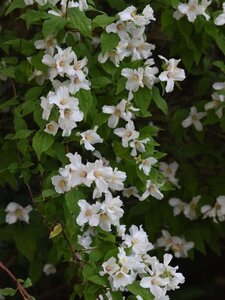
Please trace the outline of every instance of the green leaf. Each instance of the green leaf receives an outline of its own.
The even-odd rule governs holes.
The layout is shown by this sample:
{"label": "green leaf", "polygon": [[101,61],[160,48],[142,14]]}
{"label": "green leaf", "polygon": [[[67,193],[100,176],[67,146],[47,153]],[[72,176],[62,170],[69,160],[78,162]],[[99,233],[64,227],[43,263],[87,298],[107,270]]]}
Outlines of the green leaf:
{"label": "green leaf", "polygon": [[90,90],[85,90],[81,89],[77,94],[76,92],[76,96],[79,100],[79,107],[84,114],[84,120],[86,120],[87,116],[91,111],[93,104],[93,98],[91,93]]}
{"label": "green leaf", "polygon": [[102,52],[105,53],[112,50],[116,48],[120,40],[117,34],[113,33],[102,33],[101,38],[101,44]]}
{"label": "green leaf", "polygon": [[116,17],[114,17],[106,15],[100,15],[96,17],[95,17],[92,22],[92,29],[94,29],[98,27],[104,28],[108,25],[112,23],[116,20]]}
{"label": "green leaf", "polygon": [[95,270],[96,269],[92,268],[94,267],[88,264],[86,264],[83,268],[83,276],[85,281],[89,279],[93,274],[94,276]]}
{"label": "green leaf", "polygon": [[18,139],[25,139],[31,135],[33,131],[34,130],[22,129],[17,132],[16,133],[11,139],[15,140]]}
{"label": "green leaf", "polygon": [[73,190],[71,191],[66,193],[65,197],[65,201],[68,208],[71,214],[78,215],[78,214],[80,210],[77,203],[80,199],[84,199],[85,198],[85,194],[82,191],[78,190]]}
{"label": "green leaf", "polygon": [[23,286],[24,288],[28,288],[32,286],[32,282],[30,278],[28,278],[24,281]]}
{"label": "green leaf", "polygon": [[67,15],[69,20],[71,24],[74,29],[78,29],[83,36],[92,38],[91,25],[91,21],[90,19],[86,17],[85,13],[81,11],[77,8],[69,8],[67,11]]}
{"label": "green leaf", "polygon": [[111,84],[111,80],[108,78],[104,76],[101,76],[91,79],[91,84],[92,88],[101,88],[109,84]]}
{"label": "green leaf", "polygon": [[99,275],[96,275],[89,277],[88,280],[98,285],[104,286],[108,284],[106,283],[108,283],[106,278],[102,277],[99,276]]}
{"label": "green leaf", "polygon": [[5,289],[0,289],[0,295],[7,296],[14,296],[16,294],[17,290],[16,289],[8,288],[3,288]]}
{"label": "green leaf", "polygon": [[154,87],[153,86],[152,93],[153,91],[152,98],[158,108],[165,114],[169,113],[168,112],[168,106],[166,102],[161,96],[158,88]]}
{"label": "green leaf", "polygon": [[89,255],[90,261],[97,262],[102,258],[104,254],[103,253],[103,252],[97,249],[95,249],[91,251]]}
{"label": "green leaf", "polygon": [[18,229],[15,231],[14,238],[16,245],[17,249],[25,256],[26,256],[29,261],[32,261],[34,256],[34,254],[36,247],[36,237],[34,233],[31,229],[27,228],[25,228],[19,230]]}
{"label": "green leaf", "polygon": [[26,7],[26,5],[24,1],[25,0],[14,0],[10,5],[7,10],[5,14],[6,15],[7,15],[13,11],[14,10],[18,8],[22,8]]}
{"label": "green leaf", "polygon": [[32,145],[37,156],[40,161],[41,154],[47,150],[51,147],[54,141],[54,137],[53,136],[46,133],[41,130],[35,134],[33,138]]}
{"label": "green leaf", "polygon": [[46,38],[50,35],[52,34],[55,35],[61,30],[64,28],[67,23],[67,19],[66,19],[62,17],[52,15],[49,19],[44,21],[43,23],[43,27],[42,32],[44,36],[44,38]]}
{"label": "green leaf", "polygon": [[136,281],[132,284],[127,286],[127,288],[133,295],[138,296],[138,295],[142,297],[143,299],[144,300],[152,300],[154,299],[152,295],[148,289],[145,289],[140,286],[140,282]]}
{"label": "green leaf", "polygon": [[150,116],[150,112],[148,110],[152,97],[152,91],[147,88],[140,88],[134,95],[134,101],[137,106],[140,110],[141,114],[143,117],[147,117]]}

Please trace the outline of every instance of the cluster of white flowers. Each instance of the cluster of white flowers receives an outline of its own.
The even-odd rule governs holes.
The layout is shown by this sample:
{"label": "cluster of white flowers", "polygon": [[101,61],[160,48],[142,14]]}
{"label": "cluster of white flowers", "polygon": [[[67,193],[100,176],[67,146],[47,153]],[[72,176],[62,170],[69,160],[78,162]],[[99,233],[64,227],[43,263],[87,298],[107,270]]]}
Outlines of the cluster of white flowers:
{"label": "cluster of white flowers", "polygon": [[116,49],[105,53],[101,53],[98,58],[99,62],[103,63],[110,59],[118,67],[120,63],[125,57],[131,56],[132,60],[146,59],[151,56],[152,52],[155,48],[154,45],[146,42],[146,38],[144,33],[146,25],[150,24],[150,22],[155,20],[153,13],[153,10],[150,5],[147,5],[141,14],[137,14],[137,9],[133,6],[129,6],[123,11],[118,14],[120,20],[111,24],[106,27],[106,33],[115,33],[119,35],[120,41]]}
{"label": "cluster of white flowers", "polygon": [[194,247],[194,243],[190,241],[191,242],[187,242],[183,237],[173,236],[171,236],[169,232],[166,230],[162,230],[162,237],[159,238],[156,242],[155,246],[158,247],[164,247],[166,252],[167,251],[172,250],[174,254],[174,256],[178,258],[183,257],[183,258],[188,257],[188,251]]}
{"label": "cluster of white flowers", "polygon": [[155,49],[155,45],[146,42],[145,30],[145,26],[151,23],[151,21],[155,21],[153,10],[150,5],[147,5],[141,14],[137,14],[137,10],[134,6],[130,6],[118,14],[120,20],[105,27],[108,33],[114,33],[118,34],[120,41],[117,47],[111,51],[105,53],[101,53],[98,58],[99,62],[104,63],[109,59],[118,67],[121,61],[126,57],[131,56],[131,60],[145,60],[144,67],[140,67],[137,69],[126,68],[122,69],[121,75],[127,78],[126,88],[129,92],[128,100],[133,99],[133,92],[136,92],[141,87],[145,86],[151,89],[156,82],[161,81],[167,81],[166,92],[170,92],[174,90],[174,81],[183,81],[185,78],[184,70],[177,67],[180,60],[172,59],[168,60],[162,56],[158,56],[165,61],[164,70],[157,79],[155,75],[159,72],[158,68],[154,66],[155,63],[153,58],[149,58],[153,55],[151,51]]}
{"label": "cluster of white flowers", "polygon": [[126,173],[105,165],[102,159],[97,160],[93,163],[88,161],[87,164],[83,164],[81,157],[78,153],[73,154],[69,152],[66,156],[69,158],[70,164],[66,165],[64,168],[60,168],[59,171],[60,175],[54,176],[52,178],[52,182],[55,187],[56,193],[64,193],[78,186],[83,184],[89,188],[94,182],[95,186],[93,193],[93,198],[100,198],[104,192],[104,194],[109,193],[109,189],[112,191],[122,191],[124,187],[123,183],[126,179]]}
{"label": "cluster of white flowers", "polygon": [[10,224],[14,224],[15,223],[19,220],[24,222],[29,223],[29,215],[30,213],[33,209],[31,205],[29,205],[25,207],[23,207],[17,203],[13,202],[10,202],[7,206],[5,210],[6,214],[6,220],[5,218],[6,223]]}
{"label": "cluster of white flowers", "polygon": [[51,4],[54,6],[56,6],[60,1],[60,14],[58,11],[54,10],[48,12],[58,16],[65,16],[67,7],[69,8],[72,7],[77,7],[82,11],[88,8],[87,1],[85,0],[45,0],[24,0],[25,4],[28,5],[32,5],[36,3],[40,5],[41,6],[43,6],[47,4]]}
{"label": "cluster of white flowers", "polygon": [[198,1],[200,0],[189,0],[188,3],[179,3],[177,7],[177,10],[174,12],[173,17],[177,20],[178,20],[184,16],[186,16],[187,17],[189,22],[194,22],[199,15],[201,15],[205,17],[207,21],[211,18],[210,17],[206,12],[207,7],[211,4],[212,1],[204,0]]}
{"label": "cluster of white flowers", "polygon": [[179,166],[177,162],[175,160],[174,162],[167,164],[169,163],[161,162],[159,164],[159,168],[162,173],[168,181],[178,188],[180,188],[179,183],[178,185],[178,180],[175,176],[178,168]]}
{"label": "cluster of white flowers", "polygon": [[216,199],[216,201],[213,207],[210,205],[205,205],[201,207],[201,212],[203,215],[203,219],[208,218],[206,217],[212,218],[215,223],[221,222],[225,221],[225,197],[223,194],[222,196],[218,196]]}
{"label": "cluster of white flowers", "polygon": [[80,213],[77,218],[76,221],[78,225],[82,226],[87,223],[91,227],[95,226],[99,226],[102,230],[107,231],[111,231],[111,226],[119,226],[119,222],[124,213],[123,209],[120,207],[124,205],[119,196],[114,198],[110,192],[105,193],[105,199],[101,204],[98,200],[95,204],[90,205],[86,200],[82,199],[78,201],[78,205],[81,209]]}
{"label": "cluster of white flowers", "polygon": [[219,117],[217,118],[221,118],[223,114],[223,110],[225,101],[225,97],[224,93],[225,89],[225,82],[215,82],[213,85],[213,89],[216,90],[212,93],[211,98],[212,96],[212,100],[204,105],[205,112],[198,112],[196,107],[191,107],[190,113],[188,117],[184,120],[182,121],[182,125],[185,129],[186,128],[190,126],[193,125],[197,131],[201,131],[203,130],[203,126],[200,120],[206,116],[208,110],[215,109],[215,114]]}
{"label": "cluster of white flowers", "polygon": [[[83,112],[79,110],[79,100],[74,95],[81,89],[90,90],[90,83],[86,78],[88,74],[87,62],[86,58],[79,60],[71,47],[62,50],[56,43],[56,41],[52,36],[45,40],[40,40],[36,41],[35,45],[37,49],[45,49],[45,54],[42,60],[43,63],[49,67],[49,77],[55,90],[54,92],[50,91],[46,97],[41,97],[41,106],[43,110],[42,117],[45,120],[49,120],[50,115],[53,107],[57,107],[59,115],[57,122],[51,120],[46,126],[45,131],[50,134],[55,135],[60,127],[63,131],[62,136],[70,136],[73,129],[77,127],[77,122],[81,122],[83,120],[84,116]],[[66,78],[66,80],[62,82],[56,79],[57,75],[60,78]],[[57,54],[54,55],[55,49],[57,49]]]}
{"label": "cluster of white flowers", "polygon": [[164,262],[160,263],[156,257],[151,257],[147,252],[153,249],[153,245],[149,241],[146,233],[141,226],[139,227],[132,225],[127,235],[125,232],[125,226],[123,226],[121,233],[122,243],[118,250],[117,258],[113,257],[110,258],[102,264],[103,271],[100,272],[100,275],[107,275],[113,291],[121,290],[122,291],[126,291],[126,286],[133,283],[138,277],[141,279],[140,286],[149,289],[155,299],[170,299],[166,295],[167,291],[179,288],[179,284],[184,283],[184,278],[182,274],[176,272],[178,268],[169,266],[169,264],[173,256],[169,254],[164,254]]}
{"label": "cluster of white flowers", "polygon": [[199,195],[197,196],[192,198],[192,200],[188,203],[182,201],[178,198],[173,198],[169,199],[169,203],[172,208],[173,206],[173,212],[174,216],[180,215],[182,212],[185,216],[185,217],[191,220],[193,220],[197,219],[197,209],[198,203],[201,198],[201,196]]}

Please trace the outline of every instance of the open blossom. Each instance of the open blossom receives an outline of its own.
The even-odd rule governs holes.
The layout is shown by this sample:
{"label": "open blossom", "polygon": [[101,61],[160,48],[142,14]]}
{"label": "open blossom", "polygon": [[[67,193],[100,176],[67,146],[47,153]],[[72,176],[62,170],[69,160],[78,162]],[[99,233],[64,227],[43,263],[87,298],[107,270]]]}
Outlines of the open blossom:
{"label": "open blossom", "polygon": [[127,188],[124,188],[122,193],[124,197],[129,198],[132,196],[136,197],[137,198],[141,197],[139,196],[137,188],[135,186],[131,186]]}
{"label": "open blossom", "polygon": [[17,203],[13,202],[10,202],[7,206],[5,210],[6,214],[6,220],[5,218],[6,223],[10,224],[14,224],[15,223],[19,220],[24,222],[29,223],[29,214],[32,210],[32,206],[30,205],[23,207]]}
{"label": "open blossom", "polygon": [[160,185],[157,184],[152,182],[151,180],[147,180],[146,189],[146,190],[143,194],[139,199],[141,201],[145,200],[146,199],[150,196],[151,196],[159,200],[161,200],[163,198],[163,194],[161,193],[159,189]]}
{"label": "open blossom", "polygon": [[193,125],[197,131],[202,131],[203,129],[203,127],[200,121],[201,119],[205,117],[207,113],[205,112],[197,112],[197,110],[195,106],[191,107],[190,113],[188,117],[184,120],[183,119],[182,125],[185,129],[186,128],[192,125]]}
{"label": "open blossom", "polygon": [[182,201],[178,198],[173,198],[169,199],[169,204],[172,208],[173,206],[173,215],[176,216],[182,213],[183,213],[186,203]]}
{"label": "open blossom", "polygon": [[176,236],[171,236],[167,230],[162,230],[162,237],[160,237],[157,241],[155,246],[158,247],[165,247],[165,251],[172,250],[174,253],[175,257],[187,257],[188,255],[188,251],[194,247],[194,243],[192,242],[187,242],[184,238]]}
{"label": "open blossom", "polygon": [[77,224],[81,226],[82,226],[86,223],[87,223],[91,226],[98,226],[100,218],[99,213],[101,207],[101,203],[99,202],[94,203],[96,204],[90,205],[86,200],[82,199],[78,201],[78,205],[81,209],[81,211],[76,220]]}
{"label": "open blossom", "polygon": [[[144,174],[148,176],[151,170],[152,165],[156,164],[158,162],[157,159],[156,159],[153,157],[149,157],[145,159],[140,160],[142,161],[141,162],[138,167],[139,167],[140,170],[143,170]],[[138,163],[138,160],[137,161]]]}
{"label": "open blossom", "polygon": [[150,22],[155,20],[154,16],[154,12],[150,5],[147,5],[143,11],[142,14],[137,14],[137,10],[134,6],[130,6],[118,14],[120,18],[121,21],[131,21],[135,23],[136,25],[140,26],[144,26],[149,24]]}
{"label": "open blossom", "polygon": [[140,87],[144,87],[143,79],[144,73],[144,68],[140,67],[137,69],[132,69],[126,68],[122,69],[121,75],[126,78],[127,78],[126,87],[127,90],[132,93],[132,92],[136,92]]}
{"label": "open blossom", "polygon": [[221,222],[225,221],[225,196],[223,195],[217,197],[216,202],[213,207],[210,205],[205,205],[201,207],[201,212],[203,215],[203,219],[208,218],[206,217],[212,218],[215,223]]}
{"label": "open blossom", "polygon": [[139,136],[139,132],[135,130],[134,123],[131,121],[126,124],[125,128],[116,128],[114,131],[114,133],[118,136],[122,138],[122,146],[124,147],[128,147],[129,140],[130,141],[137,139]]}
{"label": "open blossom", "polygon": [[53,121],[49,122],[47,125],[46,123],[46,127],[44,131],[47,133],[52,134],[54,136],[55,136],[58,130],[59,126],[56,122]]}
{"label": "open blossom", "polygon": [[194,197],[193,197],[191,201],[185,205],[184,209],[184,213],[185,217],[191,220],[193,220],[197,219],[197,210],[198,202],[200,201],[201,197],[199,194],[198,196]]}
{"label": "open blossom", "polygon": [[222,118],[223,112],[223,107],[220,105],[223,104],[225,101],[225,96],[221,94],[213,93],[212,96],[212,101],[206,103],[204,107],[206,111],[213,109],[215,109],[215,114],[219,117],[217,118]]}
{"label": "open blossom", "polygon": [[198,1],[200,0],[189,0],[189,2],[187,3],[179,3],[176,11],[174,12],[173,17],[178,20],[184,16],[185,14],[187,17],[189,22],[194,22],[199,15],[203,15],[208,21],[210,18],[210,17],[206,12],[207,7],[211,4],[212,1],[204,0]]}
{"label": "open blossom", "polygon": [[127,102],[124,98],[122,101],[115,106],[111,106],[105,105],[102,107],[102,111],[106,114],[110,114],[110,116],[108,120],[108,125],[110,128],[114,128],[116,127],[118,123],[120,118],[126,121],[127,121],[131,120],[132,116],[132,114],[129,110],[128,112],[129,105],[128,100]]}
{"label": "open blossom", "polygon": [[143,229],[141,225],[139,229],[136,225],[132,225],[130,229],[129,230],[130,234],[126,234],[125,237],[124,244],[128,246],[128,247],[132,247],[132,251],[135,253],[142,254],[144,254],[153,249],[153,245],[148,241],[148,237],[146,233]]}
{"label": "open blossom", "polygon": [[155,63],[153,59],[149,59],[145,61],[145,67],[143,77],[143,81],[144,85],[151,89],[153,86],[158,80],[155,75],[157,74],[159,70],[158,69],[157,67],[153,66]]}
{"label": "open blossom", "polygon": [[53,185],[54,185],[56,192],[60,194],[63,194],[71,189],[71,187],[68,182],[68,178],[60,175],[55,175],[57,176],[53,176],[51,180]]}
{"label": "open blossom", "polygon": [[45,40],[39,40],[35,41],[34,45],[36,49],[44,49],[46,54],[50,54],[48,55],[53,56],[55,51],[55,49],[57,45],[57,41],[53,35],[49,35]]}
{"label": "open blossom", "polygon": [[173,162],[168,164],[164,162],[160,162],[159,167],[160,170],[167,179],[173,184],[177,187],[180,188],[179,184],[178,183],[178,179],[176,178],[175,177],[177,170],[179,166],[177,162],[175,161]]}
{"label": "open blossom", "polygon": [[185,73],[183,69],[177,67],[178,63],[182,60],[178,59],[180,60],[172,59],[174,58],[168,60],[164,57],[160,55],[159,56],[160,58],[165,61],[164,71],[159,75],[160,82],[161,81],[165,81],[167,82],[166,87],[166,92],[168,93],[173,91],[174,87],[174,82],[177,81],[182,81],[186,78]]}
{"label": "open blossom", "polygon": [[103,140],[97,133],[98,126],[95,126],[93,130],[88,130],[81,133],[80,136],[82,137],[80,141],[81,144],[84,144],[85,149],[87,150],[94,151],[95,149],[92,144],[101,143],[103,142]]}
{"label": "open blossom", "polygon": [[129,145],[130,145],[131,148],[133,148],[131,152],[132,157],[133,156],[137,156],[137,152],[143,153],[144,151],[145,153],[145,144],[146,144],[151,140],[148,138],[146,138],[142,140],[138,140],[136,139],[131,141]]}
{"label": "open blossom", "polygon": [[123,204],[123,203],[118,195],[116,198],[113,198],[112,194],[109,192],[105,194],[105,201],[102,202],[101,207],[100,218],[99,225],[103,230],[110,231],[111,229],[111,225],[118,226],[119,226],[119,221],[122,216],[123,216],[124,212],[122,208]]}

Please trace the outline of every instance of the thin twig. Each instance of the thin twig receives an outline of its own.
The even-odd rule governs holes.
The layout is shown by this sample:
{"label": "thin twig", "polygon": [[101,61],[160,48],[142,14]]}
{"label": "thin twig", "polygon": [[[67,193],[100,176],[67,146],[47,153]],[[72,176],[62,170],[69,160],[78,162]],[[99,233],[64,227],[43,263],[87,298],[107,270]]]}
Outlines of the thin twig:
{"label": "thin twig", "polygon": [[0,261],[0,268],[13,280],[16,284],[17,288],[24,300],[32,300],[31,296],[30,296],[26,290],[16,278],[12,273],[3,263],[3,262]]}

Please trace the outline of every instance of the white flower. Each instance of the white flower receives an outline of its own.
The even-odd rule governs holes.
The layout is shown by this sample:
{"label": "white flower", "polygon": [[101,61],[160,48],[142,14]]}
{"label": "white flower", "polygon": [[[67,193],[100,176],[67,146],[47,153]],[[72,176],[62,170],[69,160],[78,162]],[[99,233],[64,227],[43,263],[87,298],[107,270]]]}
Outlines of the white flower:
{"label": "white flower", "polygon": [[137,188],[135,186],[131,186],[127,188],[124,188],[122,193],[124,197],[129,198],[132,196],[136,197],[137,198],[141,197],[139,196]]}
{"label": "white flower", "polygon": [[195,106],[191,107],[190,113],[188,117],[184,120],[183,119],[182,125],[185,129],[186,128],[192,125],[193,125],[197,131],[202,131],[203,129],[203,127],[200,121],[200,120],[206,116],[206,113],[204,112],[197,112],[197,110]]}
{"label": "white flower", "polygon": [[119,35],[117,36],[119,36],[121,40],[125,40],[129,39],[129,35],[127,31],[127,24],[125,22],[121,21],[117,21],[116,23],[113,23],[107,26],[106,27],[106,32],[109,33],[115,33]]}
{"label": "white flower", "polygon": [[110,128],[114,128],[116,127],[118,123],[120,118],[121,118],[126,121],[128,121],[131,119],[132,115],[132,113],[128,111],[127,111],[129,104],[129,102],[124,99],[120,102],[120,103],[115,106],[111,106],[105,105],[102,107],[102,111],[106,114],[110,114],[111,115],[108,120],[108,125]]}
{"label": "white flower", "polygon": [[112,275],[120,269],[119,265],[118,265],[116,260],[115,257],[112,257],[107,260],[107,261],[102,264],[102,267],[104,271],[101,271],[100,274],[102,276],[106,274],[111,275]]}
{"label": "white flower", "polygon": [[30,204],[29,206],[23,207],[17,203],[13,202],[10,202],[7,206],[5,210],[6,214],[6,220],[5,218],[6,223],[10,224],[14,224],[15,223],[19,220],[24,222],[29,223],[29,214],[33,209]]}
{"label": "white flower", "polygon": [[171,249],[174,253],[175,257],[179,258],[180,257],[184,257],[182,258],[188,257],[188,251],[194,247],[194,243],[192,242],[188,242],[183,238],[177,237],[173,237],[173,242],[171,246]]}
{"label": "white flower", "polygon": [[149,251],[153,249],[153,245],[148,241],[148,237],[146,233],[143,229],[141,225],[139,229],[136,225],[132,225],[130,229],[129,230],[130,234],[128,235],[127,233],[125,236],[124,245],[125,243],[128,247],[132,247],[133,252],[139,254],[145,254]]}
{"label": "white flower", "polygon": [[121,269],[120,269],[114,274],[110,277],[109,278],[111,286],[113,291],[120,290],[122,290],[123,291],[126,286],[133,283],[135,279],[135,275],[133,273],[129,274],[127,273],[127,269],[122,267]]}
{"label": "white flower", "polygon": [[137,10],[134,6],[130,6],[126,8],[126,9],[119,13],[118,14],[120,18],[121,21],[131,21],[135,23],[135,24],[139,26],[143,26],[148,25],[151,21],[152,20],[154,21],[155,19],[153,13],[154,13],[153,10],[150,5],[147,5],[143,11],[142,14],[143,15],[137,14]]}
{"label": "white flower", "polygon": [[130,93],[135,92],[141,87],[144,87],[143,79],[144,73],[144,68],[140,67],[137,69],[132,69],[126,68],[122,69],[121,74],[123,77],[127,78],[126,87],[126,88]]}
{"label": "white flower", "polygon": [[126,124],[125,128],[118,128],[114,129],[114,133],[118,136],[122,138],[122,146],[124,147],[128,147],[128,142],[137,139],[139,136],[139,132],[135,130],[134,123],[131,121]]}
{"label": "white flower", "polygon": [[52,183],[54,186],[57,193],[62,194],[63,194],[71,189],[70,185],[68,183],[68,179],[65,177],[58,175],[57,175],[51,178]]}
{"label": "white flower", "polygon": [[177,162],[175,161],[169,164],[168,164],[164,162],[160,162],[159,167],[159,168],[165,177],[173,184],[177,187],[180,188],[179,184],[178,183],[178,179],[176,178],[175,177],[177,170],[179,166]]}
{"label": "white flower", "polygon": [[101,209],[99,226],[104,230],[109,231],[111,230],[111,225],[118,226],[120,218],[123,216],[124,212],[121,206],[123,206],[123,202],[121,200],[119,196],[118,196],[115,198],[113,198],[112,194],[109,192],[108,191],[105,195],[105,201],[102,202]]}
{"label": "white flower", "polygon": [[209,205],[205,205],[201,207],[201,212],[203,215],[203,219],[207,218],[208,217],[213,218],[213,221],[216,223],[225,221],[225,196],[222,195],[217,197],[216,202],[213,208]]}
{"label": "white flower", "polygon": [[[77,236],[78,238],[78,243],[85,249],[89,249],[91,248],[92,240],[92,236],[94,236],[94,234],[92,228],[89,228],[88,230],[83,233],[83,235],[79,235]],[[87,253],[89,252],[88,250]]]}
{"label": "white flower", "polygon": [[81,211],[76,220],[77,224],[81,226],[82,226],[86,223],[87,223],[91,226],[98,226],[100,217],[99,214],[98,214],[101,207],[101,203],[97,202],[95,203],[97,204],[90,205],[86,200],[82,199],[78,201],[78,205],[81,209]]}
{"label": "white flower", "polygon": [[81,133],[80,136],[83,138],[80,140],[80,144],[84,144],[85,149],[88,150],[93,151],[96,149],[91,145],[98,143],[103,143],[103,140],[97,133],[98,126],[95,126],[93,130],[88,130]]}
{"label": "white flower", "polygon": [[182,213],[183,212],[186,205],[186,203],[185,203],[179,199],[177,198],[173,198],[169,199],[169,204],[172,208],[173,206],[173,215],[176,216]]}
{"label": "white flower", "polygon": [[82,11],[88,9],[88,5],[86,0],[78,0],[78,2],[73,2],[73,0],[71,0],[70,2],[69,0],[68,7],[78,7],[80,11]]}
{"label": "white flower", "polygon": [[49,97],[45,98],[46,97],[41,97],[41,105],[40,103],[42,110],[43,108],[42,117],[44,120],[48,120],[53,106],[53,104],[50,104],[49,101]]}
{"label": "white flower", "polygon": [[199,196],[193,197],[190,203],[186,204],[184,207],[184,214],[188,219],[193,220],[197,219],[197,211],[196,213],[198,203],[201,197],[200,194]]}
{"label": "white flower", "polygon": [[137,156],[137,152],[143,153],[144,151],[145,153],[145,144],[146,144],[151,140],[148,138],[146,138],[142,140],[132,140],[129,145],[130,145],[131,148],[133,148],[131,152],[132,157],[133,156]]}
{"label": "white flower", "polygon": [[45,40],[39,40],[35,41],[34,45],[36,49],[44,49],[46,54],[50,54],[48,55],[52,56],[54,55],[55,48],[57,44],[57,41],[53,35],[49,35]]}
{"label": "white flower", "polygon": [[159,70],[158,69],[157,67],[153,67],[154,63],[154,61],[153,59],[149,59],[145,61],[145,66],[146,66],[144,70],[143,78],[143,82],[145,86],[147,86],[150,90],[153,86],[158,80],[155,75],[157,74]]}
{"label": "white flower", "polygon": [[214,24],[218,26],[221,26],[225,24],[225,1],[223,4],[223,13],[222,13],[216,17],[215,21],[214,19]]}
{"label": "white flower", "polygon": [[142,201],[148,198],[150,195],[155,198],[159,200],[161,200],[163,198],[163,194],[160,192],[159,187],[161,187],[157,184],[153,183],[152,182],[151,180],[147,180],[146,185],[146,190],[142,196],[141,196],[139,200]]}
{"label": "white flower", "polygon": [[168,93],[173,91],[174,87],[174,82],[177,81],[182,81],[186,78],[185,73],[183,69],[177,67],[178,63],[182,60],[178,59],[180,60],[172,59],[174,58],[168,60],[164,57],[160,55],[158,56],[165,61],[164,71],[159,75],[160,82],[161,81],[165,81],[167,82],[166,87],[166,92]]}
{"label": "white flower", "polygon": [[66,74],[67,75],[73,74],[73,69],[71,65],[74,59],[74,52],[73,52],[71,47],[65,48],[67,49],[62,49],[58,46],[56,46],[56,48],[58,52],[54,57],[57,70],[59,75],[62,77]]}
{"label": "white flower", "polygon": [[[142,161],[140,165],[138,166],[140,170],[143,170],[144,174],[148,176],[150,173],[152,165],[156,164],[158,162],[157,159],[156,159],[153,157],[149,157],[145,159],[142,159]],[[137,161],[138,163],[138,160]]]}
{"label": "white flower", "polygon": [[184,258],[188,256],[188,251],[194,247],[194,243],[192,242],[188,242],[183,238],[176,236],[171,236],[168,231],[164,230],[162,230],[162,232],[163,236],[158,239],[156,243],[156,247],[165,247],[165,251],[167,251],[171,249],[174,253],[175,257],[184,257]]}
{"label": "white flower", "polygon": [[199,3],[199,1],[197,0],[188,0],[190,1],[186,4],[187,3],[180,3],[177,8],[177,10],[173,15],[174,18],[178,20],[183,16],[186,15],[188,19],[189,22],[194,22],[198,15],[203,15],[208,21],[210,18],[210,16],[205,12],[207,8],[211,3],[211,1],[203,0]]}
{"label": "white flower", "polygon": [[52,274],[56,273],[56,268],[53,264],[47,263],[49,264],[45,264],[43,270],[44,273],[48,276]]}
{"label": "white flower", "polygon": [[58,130],[59,126],[56,122],[53,121],[49,122],[47,125],[46,123],[46,127],[44,131],[47,133],[52,134],[54,136],[55,136]]}
{"label": "white flower", "polygon": [[212,96],[212,101],[211,101],[207,103],[206,103],[204,107],[206,111],[211,109],[215,109],[216,110],[215,113],[218,117],[219,118],[221,118],[223,114],[223,107],[221,107],[221,104],[225,102],[225,96],[221,94],[213,93]]}

